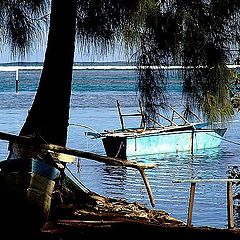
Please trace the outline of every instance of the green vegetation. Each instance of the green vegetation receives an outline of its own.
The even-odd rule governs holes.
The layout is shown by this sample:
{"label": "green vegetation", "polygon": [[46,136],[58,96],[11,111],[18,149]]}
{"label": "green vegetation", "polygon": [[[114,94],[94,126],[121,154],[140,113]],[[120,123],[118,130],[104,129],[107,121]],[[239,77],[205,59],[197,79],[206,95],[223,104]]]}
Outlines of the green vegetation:
{"label": "green vegetation", "polygon": [[[64,144],[65,140],[57,141],[61,136],[66,137],[66,130],[68,122],[69,97],[71,93],[71,69],[73,58],[74,46],[80,46],[81,50],[89,51],[93,48],[97,51],[104,54],[113,50],[119,43],[127,54],[131,54],[131,61],[136,62],[138,69],[138,88],[140,98],[149,116],[153,117],[162,103],[166,102],[166,83],[164,68],[153,69],[152,66],[182,65],[181,71],[184,81],[183,96],[187,106],[205,113],[209,121],[224,121],[234,114],[232,100],[229,89],[232,77],[231,70],[226,66],[233,61],[231,48],[239,42],[239,20],[240,0],[232,0],[116,0],[27,0],[2,0],[0,4],[0,15],[1,39],[3,43],[10,44],[14,53],[17,48],[21,54],[27,53],[31,47],[34,40],[39,38],[50,10],[49,34],[47,52],[45,60],[43,74],[41,78],[39,91],[44,92],[45,96],[47,91],[51,91],[52,95],[47,98],[37,97],[29,113],[30,117],[26,121],[24,134],[37,134],[52,142]],[[58,70],[50,63],[57,62],[59,58],[65,59],[60,73],[56,76]],[[55,113],[50,112],[56,107],[50,104],[38,104],[43,101],[53,102],[57,105],[61,104],[64,111],[57,107]],[[53,94],[56,83],[61,94]],[[53,125],[61,119],[65,122],[60,126]],[[49,116],[48,119],[38,120],[45,115]],[[59,82],[55,82],[54,78],[59,78]],[[55,133],[56,139],[51,138]],[[70,49],[66,53],[63,49]],[[41,84],[43,78],[45,86]],[[45,110],[39,111],[40,107]],[[45,125],[49,125],[45,130]],[[61,30],[65,29],[66,33]]]}

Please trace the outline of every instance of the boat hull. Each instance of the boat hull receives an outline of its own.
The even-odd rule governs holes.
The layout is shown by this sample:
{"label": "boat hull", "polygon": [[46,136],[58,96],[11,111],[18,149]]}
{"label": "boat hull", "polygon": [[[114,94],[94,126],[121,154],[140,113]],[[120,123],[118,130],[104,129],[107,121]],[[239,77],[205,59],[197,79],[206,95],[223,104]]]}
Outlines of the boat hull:
{"label": "boat hull", "polygon": [[1,196],[0,200],[1,214],[1,223],[3,227],[11,223],[14,229],[25,231],[42,229],[47,220],[49,215],[55,183],[55,179],[57,171],[54,167],[48,165],[48,169],[44,172],[48,172],[48,176],[42,176],[41,173],[47,168],[47,164],[38,160],[30,159],[25,160],[19,159],[12,160],[1,161],[0,182],[0,188]]}
{"label": "boat hull", "polygon": [[130,157],[153,154],[170,153],[175,153],[187,151],[188,152],[194,152],[197,150],[202,150],[211,148],[215,148],[219,146],[226,129],[219,129],[215,130],[203,129],[198,130],[193,130],[176,131],[166,132],[160,132],[156,133],[124,135],[120,136],[114,135],[108,135],[102,139],[107,156],[121,158],[125,159]]}

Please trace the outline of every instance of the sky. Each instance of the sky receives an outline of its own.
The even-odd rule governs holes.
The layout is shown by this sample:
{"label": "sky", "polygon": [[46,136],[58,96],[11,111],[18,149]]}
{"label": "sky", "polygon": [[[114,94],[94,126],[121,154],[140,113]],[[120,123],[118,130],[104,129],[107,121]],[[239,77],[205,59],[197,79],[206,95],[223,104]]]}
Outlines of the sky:
{"label": "sky", "polygon": [[[29,53],[25,56],[21,58],[19,57],[13,57],[10,50],[7,48],[3,49],[0,53],[0,63],[21,62],[43,62],[44,60],[45,53],[46,47],[45,45],[41,45],[43,46],[36,47]],[[109,55],[99,54],[101,53],[98,54],[94,52],[81,54],[78,49],[79,48],[76,48],[75,55],[75,62],[104,62],[123,61],[127,61],[129,58],[124,55],[122,51],[117,49],[114,54],[112,53],[107,54]]]}
{"label": "sky", "polygon": [[30,54],[29,54],[22,58],[18,57],[13,57],[10,50],[6,49],[4,50],[2,50],[0,54],[0,63],[18,62],[22,62],[20,61],[26,62],[30,61],[31,62],[43,62],[44,56],[44,49],[40,49],[35,51]]}

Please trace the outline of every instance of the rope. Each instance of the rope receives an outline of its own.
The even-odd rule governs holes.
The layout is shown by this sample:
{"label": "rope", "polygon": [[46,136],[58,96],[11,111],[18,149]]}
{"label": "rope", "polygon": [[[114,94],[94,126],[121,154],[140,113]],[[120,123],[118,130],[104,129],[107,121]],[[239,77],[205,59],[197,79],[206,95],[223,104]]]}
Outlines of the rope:
{"label": "rope", "polygon": [[73,124],[68,124],[70,125],[83,127],[91,130],[95,132],[96,133],[100,134],[100,133],[91,127],[90,127],[86,125],[80,124],[75,124],[71,123]]}
{"label": "rope", "polygon": [[115,156],[115,158],[117,158],[123,145],[123,141],[122,140],[119,146],[119,148]]}
{"label": "rope", "polygon": [[66,166],[67,167],[65,167],[74,179],[80,184],[84,191],[89,193],[90,192],[91,192],[78,178],[74,175],[70,169]]}
{"label": "rope", "polygon": [[236,141],[229,140],[225,138],[220,136],[219,137],[217,136],[213,136],[212,134],[206,133],[209,135],[214,137],[219,138],[230,143],[237,144],[235,145],[240,145],[240,143],[238,142],[234,142]]}
{"label": "rope", "polygon": [[240,179],[229,178],[225,179],[216,178],[214,179],[180,179],[174,180],[171,182],[176,183],[183,183],[188,182],[192,183],[203,182],[240,182]]}

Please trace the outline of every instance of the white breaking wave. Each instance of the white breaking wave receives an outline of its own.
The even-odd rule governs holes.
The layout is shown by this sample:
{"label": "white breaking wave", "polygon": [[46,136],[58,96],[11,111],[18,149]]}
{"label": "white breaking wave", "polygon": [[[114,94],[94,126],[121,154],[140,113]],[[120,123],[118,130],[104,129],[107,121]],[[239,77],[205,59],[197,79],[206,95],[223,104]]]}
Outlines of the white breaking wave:
{"label": "white breaking wave", "polygon": [[[73,66],[73,70],[134,70],[138,68],[137,66],[132,66],[134,65],[128,66],[124,65],[122,66],[108,65],[110,66],[102,65],[98,65],[94,66],[88,65],[90,66],[85,65],[87,66]],[[10,71],[14,71],[16,72],[20,70],[42,70],[43,68],[43,66],[0,66],[0,71],[5,71],[9,72]],[[163,69],[174,70],[188,68],[192,68],[191,66],[187,67],[182,66],[178,65],[173,65],[171,66],[149,66],[153,69]],[[240,65],[227,65],[228,68],[240,68]],[[145,67],[144,65],[143,68]]]}

